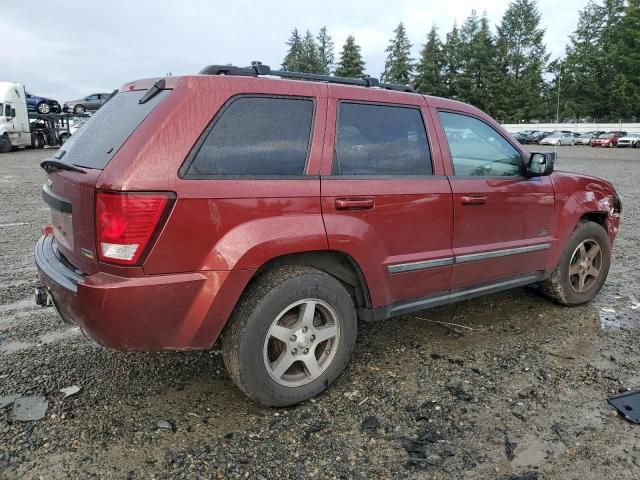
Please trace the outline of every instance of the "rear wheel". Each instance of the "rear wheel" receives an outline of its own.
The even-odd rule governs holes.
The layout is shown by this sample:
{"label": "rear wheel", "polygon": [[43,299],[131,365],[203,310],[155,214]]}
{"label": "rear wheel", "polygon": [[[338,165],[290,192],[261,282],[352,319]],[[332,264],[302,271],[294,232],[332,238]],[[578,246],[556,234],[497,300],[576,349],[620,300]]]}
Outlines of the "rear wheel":
{"label": "rear wheel", "polygon": [[8,136],[8,135],[5,134],[0,136],[0,153],[7,153],[11,151],[12,147],[11,142]]}
{"label": "rear wheel", "polygon": [[76,105],[73,110],[75,112],[73,113],[80,114],[85,113],[86,110],[84,106],[82,105]]}
{"label": "rear wheel", "polygon": [[551,298],[564,305],[577,305],[589,302],[597,295],[603,286],[609,271],[611,256],[611,247],[609,238],[605,229],[595,222],[585,221],[576,228],[571,236],[556,268],[550,277],[542,283],[543,291]]}
{"label": "rear wheel", "polygon": [[51,112],[51,108],[49,104],[45,102],[41,102],[37,105],[36,109],[38,113],[43,114],[48,114]]}
{"label": "rear wheel", "polygon": [[355,343],[357,326],[354,304],[348,292],[337,279],[316,269],[299,266],[286,266],[266,273],[253,284],[240,300],[223,334],[222,345],[225,364],[234,383],[251,399],[263,405],[281,407],[298,403],[318,395],[336,380],[347,364]]}

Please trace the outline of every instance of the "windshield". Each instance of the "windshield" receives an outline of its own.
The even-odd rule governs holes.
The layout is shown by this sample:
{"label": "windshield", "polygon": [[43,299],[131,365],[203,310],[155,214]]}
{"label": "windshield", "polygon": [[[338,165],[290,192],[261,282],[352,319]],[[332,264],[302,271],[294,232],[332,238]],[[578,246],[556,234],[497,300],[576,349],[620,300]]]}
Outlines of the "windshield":
{"label": "windshield", "polygon": [[122,92],[113,97],[109,102],[105,104],[79,129],[70,138],[53,158],[62,159],[65,151],[64,162],[78,166],[95,169],[104,169],[129,137],[152,111],[167,95],[171,91],[163,90],[143,104],[137,102],[147,93],[146,89],[140,91]]}
{"label": "windshield", "polygon": [[615,135],[611,134],[602,134],[597,137],[599,138],[611,138]]}

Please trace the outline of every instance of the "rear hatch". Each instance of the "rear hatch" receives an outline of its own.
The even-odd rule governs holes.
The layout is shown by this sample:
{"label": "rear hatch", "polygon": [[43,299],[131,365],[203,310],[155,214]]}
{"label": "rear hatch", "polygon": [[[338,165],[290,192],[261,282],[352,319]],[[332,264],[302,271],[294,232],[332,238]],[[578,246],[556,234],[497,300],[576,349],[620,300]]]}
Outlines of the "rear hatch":
{"label": "rear hatch", "polygon": [[60,149],[53,158],[43,161],[42,166],[47,172],[47,180],[42,190],[43,198],[50,207],[54,237],[60,252],[71,264],[83,273],[92,274],[98,272],[98,261],[96,251],[95,202],[95,188],[99,176],[129,137],[152,111],[168,94],[169,90],[160,90],[151,95],[151,90],[139,90],[120,92],[103,105]]}

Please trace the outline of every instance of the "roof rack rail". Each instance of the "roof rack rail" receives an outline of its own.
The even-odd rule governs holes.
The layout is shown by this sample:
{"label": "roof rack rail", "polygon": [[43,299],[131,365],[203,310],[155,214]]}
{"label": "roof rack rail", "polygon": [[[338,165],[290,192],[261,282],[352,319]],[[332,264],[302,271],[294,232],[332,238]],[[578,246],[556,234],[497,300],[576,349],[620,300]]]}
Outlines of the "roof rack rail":
{"label": "roof rack rail", "polygon": [[385,89],[404,92],[417,93],[411,86],[406,85],[382,83],[376,78],[365,76],[361,78],[354,78],[317,74],[274,70],[258,61],[253,61],[249,67],[239,67],[231,65],[208,65],[198,73],[205,75],[228,75],[257,77],[263,75],[277,76],[288,79],[306,80],[357,86],[372,87],[377,87]]}

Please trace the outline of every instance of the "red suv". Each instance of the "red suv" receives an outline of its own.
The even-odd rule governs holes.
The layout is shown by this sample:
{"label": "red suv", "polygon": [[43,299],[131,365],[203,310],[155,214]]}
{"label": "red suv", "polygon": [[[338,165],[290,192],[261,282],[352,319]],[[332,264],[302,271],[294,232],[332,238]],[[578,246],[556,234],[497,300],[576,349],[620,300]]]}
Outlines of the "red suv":
{"label": "red suv", "polygon": [[626,135],[626,132],[617,131],[613,131],[608,133],[603,133],[591,139],[590,143],[591,147],[613,147],[617,146],[617,143],[620,138]]}
{"label": "red suv", "polygon": [[374,78],[352,79],[273,71],[258,63],[252,67],[208,67],[198,75],[137,81],[127,84],[50,159],[41,162],[48,175],[41,194],[51,209],[52,222],[36,245],[36,260],[42,284],[35,289],[39,305],[53,304],[64,320],[75,324],[102,345],[122,350],[210,349],[221,335],[224,361],[237,386],[255,401],[272,406],[290,405],[317,395],[335,381],[349,360],[356,339],[357,319],[367,321],[384,319],[536,282],[556,301],[569,306],[591,301],[605,282],[622,209],[612,184],[596,178],[553,171],[555,154],[526,152],[498,123],[474,107],[451,100],[420,95],[403,86],[380,84]]}

